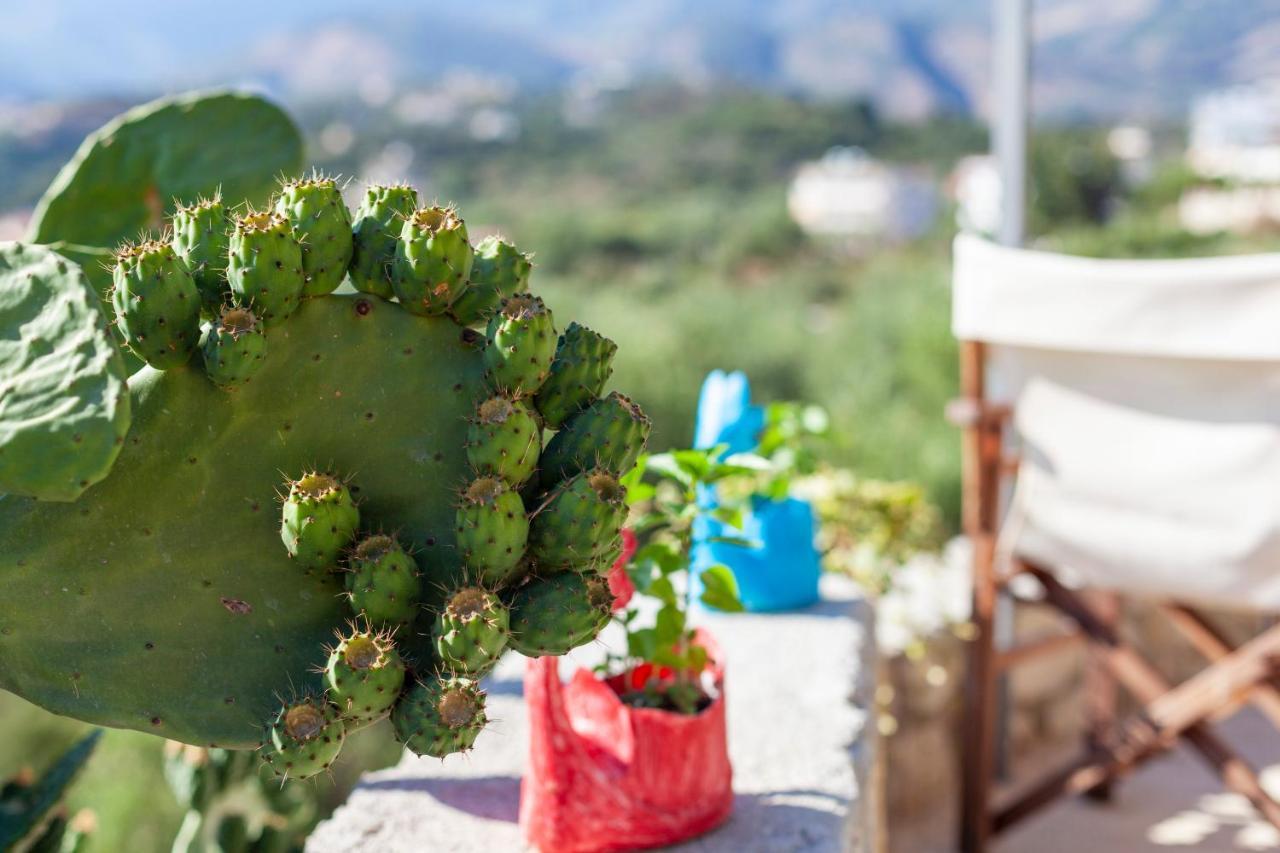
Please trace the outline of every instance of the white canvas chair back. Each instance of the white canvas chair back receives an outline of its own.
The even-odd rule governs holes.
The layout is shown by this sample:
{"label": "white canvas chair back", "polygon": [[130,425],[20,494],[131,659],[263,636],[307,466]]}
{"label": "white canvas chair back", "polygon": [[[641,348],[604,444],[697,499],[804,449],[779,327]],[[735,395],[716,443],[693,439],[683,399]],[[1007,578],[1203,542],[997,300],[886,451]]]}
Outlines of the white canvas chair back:
{"label": "white canvas chair back", "polygon": [[1160,261],[1095,260],[999,246],[964,234],[954,244],[953,331],[959,339],[987,342],[987,397],[1013,405],[1022,458],[1001,547],[1055,570],[1064,580],[1141,595],[1259,610],[1280,610],[1280,254]]}

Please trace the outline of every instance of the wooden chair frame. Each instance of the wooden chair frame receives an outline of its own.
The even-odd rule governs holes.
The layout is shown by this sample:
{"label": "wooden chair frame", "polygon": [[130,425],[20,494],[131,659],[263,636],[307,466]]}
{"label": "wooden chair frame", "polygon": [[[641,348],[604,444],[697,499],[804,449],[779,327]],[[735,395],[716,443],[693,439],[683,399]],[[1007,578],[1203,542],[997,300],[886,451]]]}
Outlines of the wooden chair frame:
{"label": "wooden chair frame", "polygon": [[[985,397],[985,345],[976,341],[961,341],[961,398],[948,407],[948,417],[963,429],[963,528],[972,541],[974,557],[972,620],[975,630],[966,678],[959,849],[968,853],[983,851],[993,836],[1063,795],[1076,793],[1106,799],[1112,783],[1183,740],[1202,756],[1229,789],[1248,798],[1264,818],[1280,829],[1280,804],[1264,791],[1254,770],[1213,732],[1209,723],[1251,702],[1280,729],[1280,624],[1236,649],[1202,616],[1187,606],[1171,603],[1160,605],[1173,624],[1209,662],[1205,669],[1176,687],[1120,637],[1117,627],[1121,602],[1115,594],[1067,590],[1046,567],[1017,560],[1011,570],[1033,575],[1044,589],[1045,602],[1075,623],[1072,633],[1050,635],[1010,649],[998,649],[994,639],[997,600],[1008,578],[997,574],[995,562],[1003,482],[1017,471],[1017,461],[1006,456],[1004,436],[1012,413],[1008,407],[993,405]],[[998,679],[1013,667],[1082,640],[1088,646],[1085,685],[1086,732],[1082,755],[1018,794],[1010,803],[992,805],[997,733]],[[1117,687],[1122,687],[1138,701],[1140,710],[1129,720],[1116,719]]]}

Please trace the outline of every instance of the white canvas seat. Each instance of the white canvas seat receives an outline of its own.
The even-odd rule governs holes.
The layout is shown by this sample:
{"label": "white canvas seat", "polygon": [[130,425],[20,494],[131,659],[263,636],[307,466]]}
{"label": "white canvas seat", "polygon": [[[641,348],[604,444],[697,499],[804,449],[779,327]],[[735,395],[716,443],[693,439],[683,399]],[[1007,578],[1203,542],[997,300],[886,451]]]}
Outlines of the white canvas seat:
{"label": "white canvas seat", "polygon": [[1001,550],[1053,567],[1063,581],[1145,596],[1260,610],[1280,610],[1280,254],[1169,261],[1093,260],[1004,247],[964,234],[955,243],[953,329],[958,338],[987,344],[987,396],[1011,405],[1022,456],[1013,499],[1001,531]]}
{"label": "white canvas seat", "polygon": [[[1115,781],[1180,740],[1200,754],[1228,788],[1246,797],[1265,819],[1280,830],[1280,804],[1263,789],[1247,758],[1213,733],[1212,722],[1251,702],[1280,729],[1280,625],[1273,625],[1242,645],[1234,645],[1199,608],[1210,605],[1280,613],[1280,254],[1177,261],[1092,260],[998,246],[964,235],[954,245],[953,329],[960,342],[962,396],[948,411],[964,431],[964,527],[973,544],[973,628],[966,684],[960,850],[982,851],[991,837],[1065,794],[1082,793],[1106,800]],[[1082,641],[1086,644],[1084,749],[1078,757],[1001,804],[992,797],[1000,679],[1015,669]],[[1126,641],[1118,625],[1125,597],[1145,596],[1209,663],[1190,679],[1176,685]],[[995,604],[1017,574],[1034,577],[1046,603],[1064,617],[1071,629],[998,645]],[[1139,711],[1124,721],[1116,714],[1118,686],[1136,698]]]}

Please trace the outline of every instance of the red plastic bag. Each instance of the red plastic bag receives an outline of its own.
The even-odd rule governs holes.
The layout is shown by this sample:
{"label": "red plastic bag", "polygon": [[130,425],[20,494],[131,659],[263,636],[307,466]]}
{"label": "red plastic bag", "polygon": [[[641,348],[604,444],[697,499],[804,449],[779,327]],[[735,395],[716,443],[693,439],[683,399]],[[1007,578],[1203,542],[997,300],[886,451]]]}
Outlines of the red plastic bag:
{"label": "red plastic bag", "polygon": [[732,808],[731,767],[727,751],[722,660],[712,639],[700,630],[697,641],[710,651],[710,668],[721,690],[713,703],[695,716],[624,705],[613,687],[580,668],[566,686],[560,682],[556,657],[530,660],[524,685],[531,726],[530,765],[521,786],[520,823],[526,841],[545,853],[589,853],[627,850],[671,844],[707,832],[727,820]]}
{"label": "red plastic bag", "polygon": [[610,590],[614,597],[614,602],[612,608],[615,612],[625,609],[635,592],[635,587],[629,576],[626,566],[638,548],[638,541],[633,531],[629,529],[622,529],[623,548],[620,555],[606,575]]}

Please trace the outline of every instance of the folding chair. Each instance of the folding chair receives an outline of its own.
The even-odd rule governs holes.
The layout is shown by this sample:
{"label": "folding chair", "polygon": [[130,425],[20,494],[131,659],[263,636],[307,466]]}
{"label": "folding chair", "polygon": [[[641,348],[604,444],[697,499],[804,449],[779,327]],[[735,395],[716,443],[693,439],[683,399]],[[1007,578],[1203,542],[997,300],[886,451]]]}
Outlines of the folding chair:
{"label": "folding chair", "polygon": [[[1066,793],[1107,797],[1110,783],[1182,740],[1205,759],[1229,789],[1247,797],[1265,819],[1280,828],[1280,805],[1265,793],[1253,769],[1215,734],[1209,723],[1250,702],[1280,728],[1280,625],[1235,648],[1198,610],[1207,606],[1280,614],[1280,254],[1160,261],[1093,260],[1004,247],[964,234],[954,244],[953,330],[961,344],[962,397],[949,407],[949,417],[963,427],[963,525],[974,546],[973,620],[976,628],[966,685],[960,849],[981,851],[992,836]],[[993,804],[998,680],[1003,674],[1075,639],[1087,643],[1085,746],[1080,757],[1004,804]],[[1121,596],[1152,600],[1209,663],[1192,678],[1175,686],[1121,637],[1117,629]],[[997,601],[1018,573],[1038,580],[1044,601],[1074,622],[1072,633],[1033,639],[1020,646],[1002,649],[995,641]],[[1116,719],[1116,686],[1130,693],[1140,708],[1131,720]]]}

